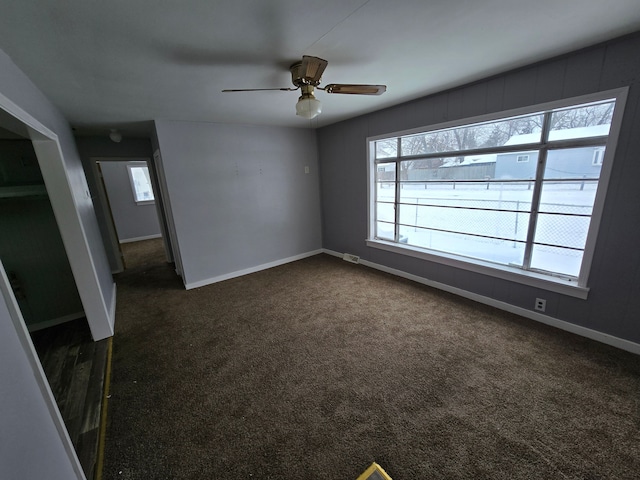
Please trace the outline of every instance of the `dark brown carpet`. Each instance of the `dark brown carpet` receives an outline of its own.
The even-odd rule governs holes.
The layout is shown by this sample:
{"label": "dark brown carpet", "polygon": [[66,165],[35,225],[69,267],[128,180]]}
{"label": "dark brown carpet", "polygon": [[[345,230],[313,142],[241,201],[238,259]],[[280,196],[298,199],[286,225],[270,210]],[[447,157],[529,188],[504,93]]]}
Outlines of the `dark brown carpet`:
{"label": "dark brown carpet", "polygon": [[120,245],[123,254],[125,259],[125,265],[126,269],[135,269],[149,265],[162,264],[165,259],[165,255],[162,238],[158,238],[141,241],[124,243]]}
{"label": "dark brown carpet", "polygon": [[118,276],[118,301],[104,479],[355,479],[375,460],[395,479],[636,479],[640,470],[640,357],[423,286],[322,254],[272,269],[186,292],[168,265],[141,266]]}

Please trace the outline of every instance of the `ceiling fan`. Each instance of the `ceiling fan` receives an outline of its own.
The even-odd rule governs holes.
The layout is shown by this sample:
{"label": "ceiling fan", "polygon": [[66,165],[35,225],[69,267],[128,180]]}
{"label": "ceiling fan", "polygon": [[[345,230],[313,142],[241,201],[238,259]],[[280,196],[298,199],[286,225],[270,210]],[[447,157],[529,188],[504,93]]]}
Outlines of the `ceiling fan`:
{"label": "ceiling fan", "polygon": [[321,77],[328,64],[326,60],[317,57],[305,55],[302,60],[291,65],[290,70],[293,84],[296,88],[285,87],[279,88],[237,89],[226,89],[221,91],[226,92],[274,91],[295,91],[300,89],[302,93],[296,105],[296,114],[307,119],[312,119],[321,113],[322,105],[320,101],[316,99],[313,92],[315,88],[329,93],[363,95],[380,95],[386,91],[386,85],[346,84],[329,84],[320,88]]}

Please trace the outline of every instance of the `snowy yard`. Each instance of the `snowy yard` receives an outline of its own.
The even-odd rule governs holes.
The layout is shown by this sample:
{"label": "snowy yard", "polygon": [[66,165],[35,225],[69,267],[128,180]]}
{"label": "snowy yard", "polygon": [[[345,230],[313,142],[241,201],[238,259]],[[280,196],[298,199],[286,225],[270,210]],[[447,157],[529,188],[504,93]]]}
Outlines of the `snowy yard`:
{"label": "snowy yard", "polygon": [[[480,259],[501,264],[522,266],[529,222],[533,187],[529,182],[477,183],[446,182],[438,184],[403,184],[400,193],[400,235],[407,238],[407,244]],[[578,276],[597,187],[597,182],[578,181],[544,184],[542,191],[531,262],[531,268]],[[378,236],[393,235],[395,189],[393,183],[379,183],[377,191]]]}

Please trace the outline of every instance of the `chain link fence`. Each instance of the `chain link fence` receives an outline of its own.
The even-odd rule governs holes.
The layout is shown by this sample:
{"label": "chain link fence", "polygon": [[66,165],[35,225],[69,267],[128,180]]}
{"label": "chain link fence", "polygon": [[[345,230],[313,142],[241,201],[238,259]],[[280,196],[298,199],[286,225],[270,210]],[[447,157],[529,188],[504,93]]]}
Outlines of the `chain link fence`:
{"label": "chain link fence", "polygon": [[[443,230],[450,232],[477,236],[477,241],[507,240],[518,242],[526,242],[531,214],[531,201],[503,200],[466,199],[462,198],[450,199],[423,197],[408,197],[403,195],[400,216],[400,223],[413,227],[416,232],[421,228]],[[592,209],[592,205],[578,204],[541,202],[537,219],[534,242],[537,243],[573,249],[584,249]]]}

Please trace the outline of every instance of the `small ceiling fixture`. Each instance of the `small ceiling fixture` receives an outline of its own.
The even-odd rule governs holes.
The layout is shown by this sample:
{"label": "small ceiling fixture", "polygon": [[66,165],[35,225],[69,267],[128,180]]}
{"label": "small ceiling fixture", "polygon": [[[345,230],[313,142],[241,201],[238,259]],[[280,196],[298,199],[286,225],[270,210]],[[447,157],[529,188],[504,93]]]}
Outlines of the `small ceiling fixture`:
{"label": "small ceiling fixture", "polygon": [[348,84],[329,84],[323,87],[319,86],[323,72],[327,66],[328,62],[320,58],[306,55],[301,60],[291,65],[290,70],[293,85],[297,88],[269,88],[247,89],[227,89],[222,92],[243,92],[276,90],[281,91],[295,91],[300,89],[302,93],[296,105],[296,114],[306,119],[313,119],[322,112],[322,103],[316,99],[313,92],[315,88],[331,94],[374,95],[380,95],[386,91],[386,85]]}
{"label": "small ceiling fixture", "polygon": [[111,131],[109,135],[109,137],[112,141],[116,143],[120,143],[122,139],[122,134],[116,129],[111,129]]}

